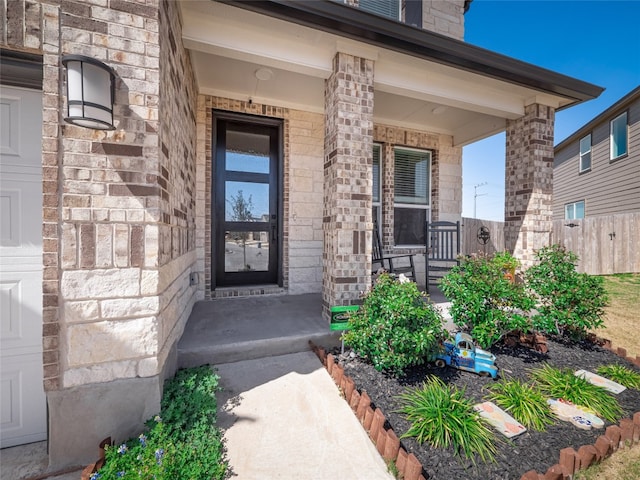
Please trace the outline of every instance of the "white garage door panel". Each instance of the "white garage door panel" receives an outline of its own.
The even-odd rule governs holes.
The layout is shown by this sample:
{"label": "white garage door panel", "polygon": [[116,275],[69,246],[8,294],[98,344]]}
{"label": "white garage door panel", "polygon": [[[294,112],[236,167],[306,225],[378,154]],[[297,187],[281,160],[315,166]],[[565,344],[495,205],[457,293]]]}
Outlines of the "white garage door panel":
{"label": "white garage door panel", "polygon": [[42,180],[40,176],[32,175],[20,175],[13,173],[7,173],[3,169],[0,181],[0,211],[2,215],[0,219],[0,246],[4,247],[2,257],[25,256],[31,255],[40,256],[42,251],[42,196],[41,192],[42,186]]}
{"label": "white garage door panel", "polygon": [[3,267],[0,276],[0,329],[1,355],[3,359],[7,355],[14,355],[18,353],[28,354],[32,353],[41,354],[42,350],[42,334],[41,325],[42,297],[29,294],[40,289],[42,278],[40,271],[28,272],[8,272]]}
{"label": "white garage door panel", "polygon": [[0,86],[0,322],[0,448],[47,439],[46,399],[43,387],[42,329],[42,166],[41,144],[42,134],[42,93],[34,90]]}
{"label": "white garage door panel", "polygon": [[41,93],[36,91],[2,86],[0,98],[0,152],[3,158],[3,166],[7,167],[13,165],[41,169],[42,110],[42,100]]}
{"label": "white garage door panel", "polygon": [[[2,433],[0,440],[0,448],[8,447],[42,440],[46,439],[46,413],[44,393],[40,385],[34,384],[25,372],[42,369],[42,358],[40,354],[3,357],[0,369],[1,420],[0,429]],[[35,401],[41,402],[40,409],[35,409],[30,406]]]}

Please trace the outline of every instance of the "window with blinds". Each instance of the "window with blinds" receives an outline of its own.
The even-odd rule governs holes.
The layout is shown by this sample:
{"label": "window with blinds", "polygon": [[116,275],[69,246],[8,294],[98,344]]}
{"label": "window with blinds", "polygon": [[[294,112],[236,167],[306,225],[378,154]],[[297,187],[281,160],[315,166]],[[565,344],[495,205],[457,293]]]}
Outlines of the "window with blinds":
{"label": "window with blinds", "polygon": [[396,245],[425,245],[424,231],[425,221],[429,219],[430,199],[431,152],[427,151],[395,147],[394,152],[394,236]]}
{"label": "window with blinds", "polygon": [[398,20],[400,19],[400,0],[359,0],[359,8],[366,11],[382,16]]}

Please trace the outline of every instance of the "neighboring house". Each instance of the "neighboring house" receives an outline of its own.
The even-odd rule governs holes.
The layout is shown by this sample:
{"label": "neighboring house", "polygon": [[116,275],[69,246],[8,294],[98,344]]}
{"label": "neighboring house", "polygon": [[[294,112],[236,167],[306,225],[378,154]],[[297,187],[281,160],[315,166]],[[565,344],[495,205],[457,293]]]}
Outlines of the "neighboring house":
{"label": "neighboring house", "polygon": [[[1,3],[2,93],[2,246],[0,252],[2,299],[2,447],[48,438],[51,468],[84,463],[94,458],[98,441],[111,434],[118,441],[133,434],[159,409],[163,380],[176,369],[176,346],[195,302],[220,295],[322,292],[325,317],[331,306],[353,304],[370,284],[373,211],[380,219],[384,246],[391,252],[424,252],[423,220],[459,220],[462,210],[462,146],[506,130],[506,246],[526,263],[535,249],[549,242],[554,112],[598,96],[603,89],[463,42],[465,1],[359,1],[305,1],[15,0]],[[108,65],[115,73],[114,131],[97,130],[66,123],[66,77],[74,86],[77,79],[62,63],[68,54],[90,56]],[[385,17],[366,11],[390,6]]]}
{"label": "neighboring house", "polygon": [[553,218],[571,220],[605,215],[640,212],[640,85],[561,142],[555,147],[553,193]]}

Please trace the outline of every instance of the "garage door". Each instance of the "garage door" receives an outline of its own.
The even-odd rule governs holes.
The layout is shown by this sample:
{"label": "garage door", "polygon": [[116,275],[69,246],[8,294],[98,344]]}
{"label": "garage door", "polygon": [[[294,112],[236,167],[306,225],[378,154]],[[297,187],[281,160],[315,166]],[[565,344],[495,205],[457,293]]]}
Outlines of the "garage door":
{"label": "garage door", "polygon": [[43,385],[42,336],[42,179],[41,156],[42,121],[42,96],[40,91],[4,86],[0,87],[0,325],[0,407],[1,413],[0,444],[2,448],[46,439],[46,404]]}

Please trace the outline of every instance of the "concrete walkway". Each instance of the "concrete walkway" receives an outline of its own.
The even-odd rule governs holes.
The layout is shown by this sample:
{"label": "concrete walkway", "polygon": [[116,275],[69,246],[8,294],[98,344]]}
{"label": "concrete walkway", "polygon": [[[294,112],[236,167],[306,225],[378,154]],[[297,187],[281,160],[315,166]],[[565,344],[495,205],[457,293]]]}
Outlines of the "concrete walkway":
{"label": "concrete walkway", "polygon": [[393,478],[368,436],[315,354],[311,352],[305,352],[225,364],[217,366],[223,390],[219,395],[219,425],[223,429],[228,458],[234,477],[243,480],[287,479],[324,480],[328,478],[343,478],[353,480],[389,480]]}

